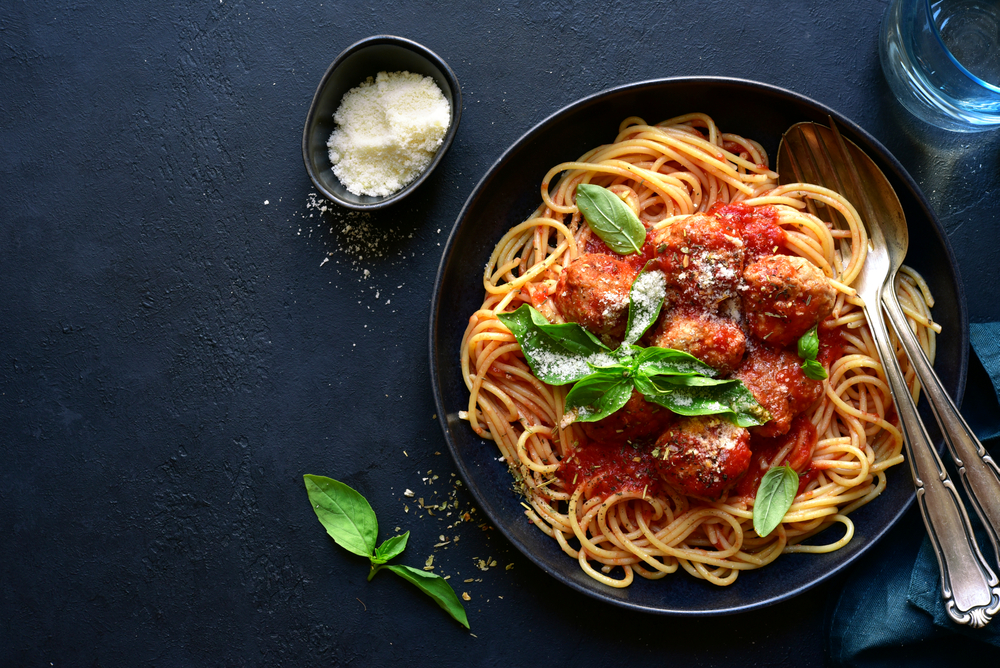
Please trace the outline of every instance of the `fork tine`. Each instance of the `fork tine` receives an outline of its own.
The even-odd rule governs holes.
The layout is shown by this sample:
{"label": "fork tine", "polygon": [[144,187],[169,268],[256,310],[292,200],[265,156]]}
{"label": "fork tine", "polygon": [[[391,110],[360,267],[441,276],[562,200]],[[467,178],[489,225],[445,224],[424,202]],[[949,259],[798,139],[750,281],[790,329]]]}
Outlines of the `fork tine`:
{"label": "fork tine", "polygon": [[841,160],[841,164],[846,166],[845,170],[852,186],[852,191],[849,199],[856,207],[860,206],[864,212],[862,219],[868,234],[874,244],[882,245],[884,241],[881,227],[877,222],[879,218],[869,197],[864,195],[865,191],[861,184],[861,175],[847,145],[831,116],[829,120],[830,128],[835,138],[837,147]]}
{"label": "fork tine", "polygon": [[[814,134],[814,127],[797,124],[786,133],[783,140],[784,156],[791,165],[793,174],[796,181],[802,183],[819,183],[819,172],[806,129]],[[812,199],[806,199],[805,203],[809,213],[818,218],[827,222],[834,223],[830,218],[830,213],[826,207],[821,211]],[[798,154],[807,155],[811,158],[807,164],[799,163]]]}
{"label": "fork tine", "polygon": [[[822,185],[842,193],[845,193],[842,181],[837,172],[837,162],[833,158],[824,138],[824,127],[813,123],[796,125],[796,135],[801,137],[802,142],[791,142],[789,146],[798,146],[802,154],[808,158],[806,168],[801,168],[802,161],[798,162],[804,182]],[[847,229],[846,221],[835,208],[827,205],[821,205],[821,213],[813,204],[811,199],[807,199],[807,206],[810,212],[836,229]],[[852,255],[849,240],[840,238],[837,243],[841,263],[846,264]],[[785,155],[795,161],[794,151],[788,150]]]}

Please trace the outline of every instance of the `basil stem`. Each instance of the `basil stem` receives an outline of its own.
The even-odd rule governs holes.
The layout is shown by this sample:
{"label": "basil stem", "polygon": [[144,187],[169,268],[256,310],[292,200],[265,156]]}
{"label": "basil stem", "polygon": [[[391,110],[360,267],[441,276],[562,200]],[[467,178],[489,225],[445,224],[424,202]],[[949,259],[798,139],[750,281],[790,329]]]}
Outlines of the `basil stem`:
{"label": "basil stem", "polygon": [[620,254],[639,253],[645,240],[646,230],[633,211],[615,194],[603,187],[591,184],[578,184],[576,191],[576,204],[592,231],[613,250]]}
{"label": "basil stem", "polygon": [[778,526],[793,503],[799,486],[799,476],[794,470],[787,466],[772,467],[763,477],[757,492],[753,509],[753,524],[755,532],[762,538],[767,536]]}

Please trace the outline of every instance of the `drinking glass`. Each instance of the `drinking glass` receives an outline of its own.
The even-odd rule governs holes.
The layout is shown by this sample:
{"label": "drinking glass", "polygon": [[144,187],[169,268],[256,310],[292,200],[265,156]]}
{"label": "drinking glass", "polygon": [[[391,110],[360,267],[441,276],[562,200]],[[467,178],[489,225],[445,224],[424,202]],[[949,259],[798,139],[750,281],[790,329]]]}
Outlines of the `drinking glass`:
{"label": "drinking glass", "polygon": [[880,41],[880,59],[884,73],[892,91],[906,109],[924,121],[948,130],[964,132],[984,131],[1000,127],[1000,3],[996,0],[892,0],[882,23]]}

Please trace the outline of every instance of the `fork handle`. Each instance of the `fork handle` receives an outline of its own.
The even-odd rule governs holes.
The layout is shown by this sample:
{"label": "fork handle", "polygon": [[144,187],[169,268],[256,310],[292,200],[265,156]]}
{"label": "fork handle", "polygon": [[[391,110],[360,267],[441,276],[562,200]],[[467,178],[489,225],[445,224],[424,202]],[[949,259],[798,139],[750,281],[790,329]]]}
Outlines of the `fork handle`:
{"label": "fork handle", "polygon": [[1000,468],[973,433],[948,395],[912,331],[899,304],[894,291],[888,284],[882,295],[883,305],[923,388],[935,418],[939,424],[950,453],[958,468],[958,473],[978,515],[986,529],[996,555],[1000,558]]}
{"label": "fork handle", "polygon": [[875,304],[865,306],[866,316],[881,357],[902,429],[908,462],[912,471],[918,505],[939,565],[942,581],[942,593],[947,614],[957,623],[980,627],[988,623],[1000,608],[1000,581],[984,560],[976,542],[967,512],[922,423],[889,339],[877,300]]}

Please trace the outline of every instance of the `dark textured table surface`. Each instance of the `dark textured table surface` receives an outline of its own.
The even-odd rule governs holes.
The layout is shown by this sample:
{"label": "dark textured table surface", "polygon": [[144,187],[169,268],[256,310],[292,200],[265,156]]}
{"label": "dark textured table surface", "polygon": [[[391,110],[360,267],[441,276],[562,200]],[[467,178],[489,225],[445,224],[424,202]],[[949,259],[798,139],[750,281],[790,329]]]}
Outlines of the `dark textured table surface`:
{"label": "dark textured table surface", "polygon": [[[971,321],[1000,320],[996,193],[1000,183],[998,133],[959,135],[932,130],[909,118],[888,92],[877,61],[877,34],[885,3],[721,2],[440,3],[204,2],[87,4],[6,1],[0,22],[0,457],[0,665],[419,665],[560,665],[652,660],[680,665],[822,665],[824,658],[823,614],[839,580],[760,612],[707,620],[656,617],[621,611],[568,590],[546,576],[479,519],[454,475],[430,394],[427,343],[430,292],[444,241],[471,189],[506,147],[529,128],[571,101],[621,83],[679,75],[722,75],[765,81],[811,97],[854,119],[899,158],[923,189],[946,229],[960,263]],[[431,180],[405,202],[373,215],[320,208],[301,162],[301,129],[315,86],[332,59],[352,42],[378,32],[401,35],[425,44],[449,62],[463,86],[464,111],[456,142]],[[471,636],[408,584],[386,573],[366,583],[367,564],[331,543],[308,505],[302,482],[304,472],[337,477],[369,497],[387,533],[399,526],[413,534],[401,561],[419,567],[432,555],[435,570],[468,595]],[[451,517],[419,509],[417,499],[458,503]],[[989,391],[974,373],[969,392]]]}

